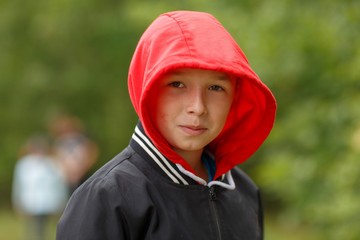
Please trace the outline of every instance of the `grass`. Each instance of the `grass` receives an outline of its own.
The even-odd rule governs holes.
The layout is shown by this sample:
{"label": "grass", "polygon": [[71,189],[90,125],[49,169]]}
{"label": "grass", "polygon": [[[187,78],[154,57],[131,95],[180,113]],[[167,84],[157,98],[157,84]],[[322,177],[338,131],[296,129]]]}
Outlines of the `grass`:
{"label": "grass", "polygon": [[[0,207],[0,239],[5,240],[23,240],[29,233],[26,232],[26,220],[24,217],[17,214],[9,207]],[[46,240],[55,239],[56,229],[58,218],[56,217],[51,217],[47,225]]]}
{"label": "grass", "polygon": [[287,223],[281,223],[274,217],[265,213],[265,222],[264,220],[265,227],[264,231],[265,233],[264,240],[305,240],[303,239],[310,240],[319,240],[323,239],[318,232],[311,228],[311,226],[295,224]]}

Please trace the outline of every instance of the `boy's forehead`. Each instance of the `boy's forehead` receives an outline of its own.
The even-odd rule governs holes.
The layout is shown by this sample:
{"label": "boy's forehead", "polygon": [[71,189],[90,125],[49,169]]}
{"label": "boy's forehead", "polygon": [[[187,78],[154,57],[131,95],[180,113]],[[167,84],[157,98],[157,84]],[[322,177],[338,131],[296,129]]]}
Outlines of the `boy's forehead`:
{"label": "boy's forehead", "polygon": [[213,70],[209,70],[198,68],[180,68],[176,69],[167,73],[166,75],[175,76],[197,75],[206,75],[211,76],[217,79],[222,80],[228,80],[230,77],[230,75],[226,73],[218,71]]}

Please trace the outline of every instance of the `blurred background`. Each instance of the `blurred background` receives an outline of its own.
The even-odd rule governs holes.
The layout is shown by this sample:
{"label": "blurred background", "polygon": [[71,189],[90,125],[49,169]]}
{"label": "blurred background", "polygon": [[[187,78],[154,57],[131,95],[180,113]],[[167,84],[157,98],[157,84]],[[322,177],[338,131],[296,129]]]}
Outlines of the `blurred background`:
{"label": "blurred background", "polygon": [[[0,239],[13,240],[22,239],[27,233],[26,220],[29,214],[18,209],[13,200],[17,166],[29,151],[24,149],[32,135],[39,133],[44,134],[53,147],[47,150],[52,154],[58,153],[59,137],[54,129],[54,122],[66,116],[76,120],[78,133],[91,145],[91,161],[75,181],[81,181],[121,151],[128,143],[138,118],[130,102],[127,90],[127,73],[132,54],[141,35],[149,24],[161,13],[174,10],[193,10],[209,12],[217,18],[233,36],[245,53],[253,69],[270,88],[277,99],[278,109],[275,127],[266,142],[254,156],[240,167],[248,173],[261,189],[265,208],[265,240],[307,239],[312,240],[351,240],[360,239],[360,7],[360,1],[352,0],[315,1],[301,0],[172,0],[88,0],[84,1],[56,0],[50,1],[0,0]],[[49,212],[44,239],[55,239],[56,223],[60,212]],[[59,175],[66,176],[66,169],[58,169]],[[58,161],[56,157],[49,162]]]}

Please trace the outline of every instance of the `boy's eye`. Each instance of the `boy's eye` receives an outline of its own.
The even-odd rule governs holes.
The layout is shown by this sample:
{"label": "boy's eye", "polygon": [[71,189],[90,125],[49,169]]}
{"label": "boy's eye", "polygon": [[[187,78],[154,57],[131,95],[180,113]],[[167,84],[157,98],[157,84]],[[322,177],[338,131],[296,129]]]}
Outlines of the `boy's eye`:
{"label": "boy's eye", "polygon": [[224,90],[223,87],[216,85],[214,85],[210,87],[209,90],[219,91],[223,91]]}
{"label": "boy's eye", "polygon": [[178,81],[174,81],[176,82],[172,82],[168,85],[176,88],[180,88],[184,87],[184,84]]}

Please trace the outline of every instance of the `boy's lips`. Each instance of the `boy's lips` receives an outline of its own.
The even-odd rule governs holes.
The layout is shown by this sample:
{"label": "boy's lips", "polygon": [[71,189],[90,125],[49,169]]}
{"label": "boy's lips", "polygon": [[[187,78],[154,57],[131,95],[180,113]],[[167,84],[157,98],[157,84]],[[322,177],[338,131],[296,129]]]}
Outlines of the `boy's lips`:
{"label": "boy's lips", "polygon": [[191,126],[183,125],[179,125],[180,129],[187,134],[193,136],[197,136],[202,134],[203,133],[207,130],[207,128],[199,126]]}

